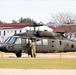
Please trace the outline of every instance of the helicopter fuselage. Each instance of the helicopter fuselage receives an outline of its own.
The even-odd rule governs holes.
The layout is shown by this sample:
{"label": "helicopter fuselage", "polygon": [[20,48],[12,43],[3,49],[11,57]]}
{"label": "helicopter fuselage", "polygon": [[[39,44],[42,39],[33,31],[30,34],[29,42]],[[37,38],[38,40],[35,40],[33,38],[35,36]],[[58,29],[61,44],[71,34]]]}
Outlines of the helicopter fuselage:
{"label": "helicopter fuselage", "polygon": [[[39,40],[35,42],[36,48],[36,53],[50,53],[65,52],[76,52],[76,42],[74,41],[72,41],[64,39],[60,40],[62,39],[53,39],[52,37],[52,39],[44,37],[43,38],[39,38]],[[30,49],[29,45],[31,42],[30,38],[28,37],[14,36],[7,38],[4,43],[1,43],[0,46],[0,51],[5,52],[11,52],[15,53],[17,57],[21,57],[21,53],[24,52],[28,53]]]}

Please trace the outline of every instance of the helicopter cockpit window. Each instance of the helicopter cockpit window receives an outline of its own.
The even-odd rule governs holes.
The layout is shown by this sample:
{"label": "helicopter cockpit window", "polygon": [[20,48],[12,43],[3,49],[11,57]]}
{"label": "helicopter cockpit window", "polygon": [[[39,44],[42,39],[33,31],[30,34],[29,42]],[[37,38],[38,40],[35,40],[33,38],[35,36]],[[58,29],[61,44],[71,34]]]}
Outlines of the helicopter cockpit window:
{"label": "helicopter cockpit window", "polygon": [[4,42],[4,43],[13,44],[15,42],[16,38],[14,37],[11,37],[7,38]]}
{"label": "helicopter cockpit window", "polygon": [[17,44],[21,44],[21,38],[17,38],[16,42],[14,43]]}
{"label": "helicopter cockpit window", "polygon": [[48,40],[47,39],[43,39],[43,45],[48,45]]}
{"label": "helicopter cockpit window", "polygon": [[8,37],[4,42],[4,43],[8,43],[8,42],[10,39],[10,37]]}

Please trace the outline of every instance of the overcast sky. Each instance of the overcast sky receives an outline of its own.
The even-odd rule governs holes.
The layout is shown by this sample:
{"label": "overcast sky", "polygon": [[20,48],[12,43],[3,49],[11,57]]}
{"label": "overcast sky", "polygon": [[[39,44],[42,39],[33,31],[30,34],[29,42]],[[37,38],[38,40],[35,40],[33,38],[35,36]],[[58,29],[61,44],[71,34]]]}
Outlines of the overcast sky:
{"label": "overcast sky", "polygon": [[26,18],[27,17],[31,18],[36,21],[39,22],[41,21],[45,23],[49,22],[49,20],[51,17],[51,13],[54,14],[56,14],[60,12],[66,12],[64,11],[69,12],[71,12],[76,13],[76,0],[0,0],[0,20],[7,22],[10,22],[8,23],[12,22],[13,18],[14,20],[18,20],[21,16],[22,17]]}

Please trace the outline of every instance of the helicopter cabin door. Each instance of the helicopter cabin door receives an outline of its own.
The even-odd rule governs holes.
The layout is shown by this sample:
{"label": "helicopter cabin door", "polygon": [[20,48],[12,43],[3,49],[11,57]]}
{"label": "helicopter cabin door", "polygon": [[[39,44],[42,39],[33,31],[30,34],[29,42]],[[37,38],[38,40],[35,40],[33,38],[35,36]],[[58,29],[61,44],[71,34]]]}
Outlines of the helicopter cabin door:
{"label": "helicopter cabin door", "polygon": [[47,53],[48,51],[48,39],[44,39],[46,38],[42,39],[44,38],[40,39],[40,40],[36,42],[36,46],[37,52],[42,53]]}
{"label": "helicopter cabin door", "polygon": [[22,43],[21,38],[17,38],[14,44],[14,46],[13,46],[15,51],[23,50],[22,49],[21,41]]}

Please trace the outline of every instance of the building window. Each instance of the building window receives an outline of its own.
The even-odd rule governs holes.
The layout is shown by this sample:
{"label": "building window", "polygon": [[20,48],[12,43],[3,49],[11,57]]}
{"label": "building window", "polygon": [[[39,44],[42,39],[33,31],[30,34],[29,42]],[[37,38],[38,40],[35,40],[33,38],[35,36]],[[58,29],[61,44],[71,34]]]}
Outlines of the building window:
{"label": "building window", "polygon": [[21,29],[20,32],[21,34]]}
{"label": "building window", "polygon": [[16,31],[15,29],[15,33],[16,35]]}
{"label": "building window", "polygon": [[9,33],[9,31],[6,32]]}
{"label": "building window", "polygon": [[4,32],[4,37],[5,35],[5,30]]}

